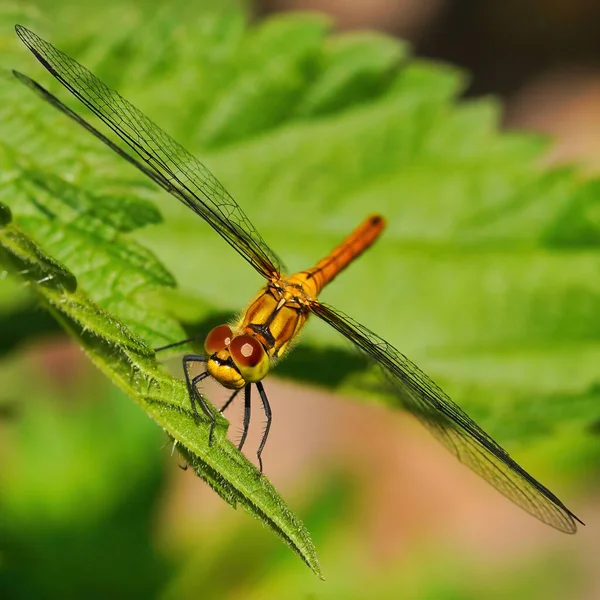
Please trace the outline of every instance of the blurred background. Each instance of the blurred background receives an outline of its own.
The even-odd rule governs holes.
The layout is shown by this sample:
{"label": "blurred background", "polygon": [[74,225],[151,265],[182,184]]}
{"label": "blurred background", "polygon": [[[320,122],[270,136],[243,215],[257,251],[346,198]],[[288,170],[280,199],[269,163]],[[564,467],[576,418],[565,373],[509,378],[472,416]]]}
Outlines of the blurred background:
{"label": "blurred background", "polygon": [[[449,387],[453,395],[518,461],[558,495],[588,525],[575,536],[562,535],[530,518],[459,464],[409,417],[380,404],[358,402],[349,385],[336,385],[336,371],[306,377],[301,371],[319,367],[313,353],[321,341],[317,334],[267,380],[275,420],[264,458],[268,477],[311,532],[327,581],[322,583],[274,536],[242,511],[234,511],[190,472],[181,471],[163,432],[106,380],[44,312],[37,310],[18,281],[2,280],[3,309],[0,408],[0,598],[383,598],[521,598],[591,599],[600,598],[599,539],[600,412],[597,391],[597,358],[598,250],[585,232],[562,245],[547,238],[537,246],[535,262],[560,249],[561,271],[544,270],[544,286],[526,316],[521,313],[522,296],[502,296],[482,321],[480,313],[490,298],[476,294],[482,271],[453,273],[457,263],[447,263],[445,287],[403,278],[421,276],[423,262],[382,277],[380,290],[391,298],[369,325],[387,337],[384,324],[402,309],[402,326],[390,325],[390,340]],[[591,0],[288,0],[267,0],[244,5],[248,20],[256,24],[283,11],[319,11],[332,16],[335,34],[368,28],[408,41],[415,57],[454,64],[467,72],[463,93],[466,103],[491,94],[500,99],[499,127],[553,136],[553,143],[531,161],[531,172],[558,167],[579,183],[593,177],[600,165],[600,4]],[[117,36],[94,11],[65,1],[22,4],[1,0],[3,69],[19,64],[28,73],[34,71],[33,59],[14,42],[9,23],[13,15],[41,22],[55,44],[70,42],[70,54],[90,66],[99,65],[104,80],[122,89],[118,64],[97,41],[95,54],[76,36]],[[171,131],[184,132],[186,99],[161,86],[149,69],[135,71],[137,79],[151,81],[144,94],[165,111],[162,120],[136,97],[131,99]],[[259,283],[241,265],[242,291],[231,281],[209,280],[206,298],[227,312],[243,306]],[[113,23],[123,36],[161,20],[177,28],[177,11],[139,1],[127,3],[132,16]],[[167,226],[164,234],[153,230],[141,237],[195,294],[193,261],[170,259],[175,241]],[[214,152],[240,203],[253,219],[251,191],[242,195],[235,164],[227,168],[227,142]],[[344,290],[365,289],[362,306],[372,301],[359,266],[343,275],[348,287],[327,299],[344,310]],[[166,52],[193,44],[194,7],[186,7],[187,39],[180,30],[169,39]],[[283,258],[301,269],[305,255],[282,235],[272,243]],[[485,187],[463,186],[456,180],[469,176],[461,170],[456,179],[440,179],[463,194],[484,194]],[[439,322],[446,337],[436,348],[462,347],[463,355],[431,351]],[[583,278],[553,289],[554,280],[581,267],[587,259]],[[251,458],[260,438],[262,419],[256,418],[245,449]],[[204,149],[201,133],[184,134],[175,136],[196,152]],[[241,406],[229,410],[232,440],[240,434]],[[537,334],[540,348],[560,346],[558,355],[537,354],[526,344]],[[516,232],[515,262],[533,243]],[[448,261],[448,250],[429,249],[426,260]],[[501,269],[488,289],[508,288]],[[597,223],[596,193],[590,203],[590,222]],[[435,208],[435,216],[455,210],[450,202]],[[210,399],[224,396],[214,384],[206,389]],[[479,332],[490,329],[496,337],[479,343]],[[470,334],[461,327],[471,316],[477,321]],[[425,232],[401,248],[429,241]],[[271,222],[259,212],[257,224],[260,231]],[[400,239],[402,232],[390,224],[390,240]],[[189,64],[185,76],[190,86],[196,75]],[[327,245],[306,253],[310,263]],[[545,328],[530,325],[543,312]],[[525,269],[518,279],[524,288],[530,275]],[[518,331],[508,342],[499,331]],[[500,349],[494,372],[492,345]],[[420,203],[417,193],[401,201]],[[334,217],[325,220],[337,236]],[[494,186],[512,185],[500,176]],[[578,193],[570,182],[564,195]],[[378,210],[363,201],[364,212]],[[465,254],[460,264],[478,259]],[[121,61],[129,60],[125,43]]]}
{"label": "blurred background", "polygon": [[489,94],[500,96],[505,103],[504,126],[520,127],[552,134],[557,142],[549,159],[574,159],[593,170],[598,156],[597,112],[594,108],[598,99],[600,42],[595,32],[600,20],[600,5],[592,0],[576,0],[569,2],[562,0],[493,0],[484,3],[473,0],[456,1],[448,0],[385,0],[346,2],[335,0],[275,0],[259,3],[259,15],[285,10],[319,10],[332,14],[341,29],[372,28],[398,36],[410,42],[417,55],[451,62],[467,69],[471,79],[465,94],[475,96]]}

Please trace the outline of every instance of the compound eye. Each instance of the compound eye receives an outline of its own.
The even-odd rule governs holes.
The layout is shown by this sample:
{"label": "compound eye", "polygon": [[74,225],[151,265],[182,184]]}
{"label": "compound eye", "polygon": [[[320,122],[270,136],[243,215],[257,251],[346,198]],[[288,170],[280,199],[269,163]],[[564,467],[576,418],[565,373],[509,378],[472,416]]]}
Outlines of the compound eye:
{"label": "compound eye", "polygon": [[231,340],[230,351],[236,365],[246,367],[255,367],[261,360],[265,353],[263,346],[257,339],[247,335],[241,335]]}
{"label": "compound eye", "polygon": [[247,335],[240,335],[232,340],[229,347],[230,352],[233,359],[240,372],[246,381],[251,382],[256,382],[262,380],[268,371],[269,367],[269,359],[262,344],[254,337]]}
{"label": "compound eye", "polygon": [[211,330],[207,336],[205,342],[205,349],[207,354],[211,355],[227,347],[231,343],[232,337],[232,329],[227,325],[219,325]]}

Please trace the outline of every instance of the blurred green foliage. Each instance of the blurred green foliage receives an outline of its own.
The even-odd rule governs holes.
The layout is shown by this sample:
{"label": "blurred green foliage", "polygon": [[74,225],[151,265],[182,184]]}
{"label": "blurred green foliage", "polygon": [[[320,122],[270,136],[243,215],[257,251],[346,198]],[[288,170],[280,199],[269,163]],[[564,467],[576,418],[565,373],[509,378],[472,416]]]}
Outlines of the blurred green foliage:
{"label": "blurred green foliage", "polygon": [[[457,102],[465,77],[457,69],[412,58],[403,43],[374,33],[331,34],[331,24],[320,15],[286,15],[248,26],[249,16],[232,3],[107,1],[93,14],[84,2],[1,3],[0,46],[3,68],[17,68],[42,82],[78,111],[83,112],[18,43],[12,27],[18,21],[33,29],[94,71],[208,164],[292,271],[314,263],[370,212],[382,212],[390,224],[384,238],[322,296],[383,336],[425,368],[493,436],[528,453],[536,475],[551,470],[583,487],[599,461],[598,343],[599,181],[583,180],[573,168],[547,168],[539,164],[547,143],[534,135],[498,132],[499,105],[492,98]],[[455,562],[431,575],[427,565],[444,561],[425,552],[408,567],[365,573],[361,551],[348,551],[339,510],[344,494],[327,486],[305,520],[322,543],[332,584],[325,590],[300,572],[286,550],[248,526],[186,555],[180,547],[177,563],[155,550],[150,523],[165,475],[159,459],[160,431],[114,392],[97,382],[97,403],[86,402],[72,414],[56,407],[61,401],[42,387],[18,385],[31,379],[25,367],[11,364],[18,339],[32,342],[56,329],[38,308],[35,293],[7,278],[0,281],[0,346],[13,381],[17,418],[0,421],[3,457],[0,472],[0,595],[11,597],[79,597],[102,581],[97,597],[173,597],[194,597],[231,568],[240,579],[220,577],[215,597],[277,597],[277,590],[297,589],[297,597],[362,598],[357,590],[372,589],[377,598],[503,597],[559,597],[575,571],[546,558],[519,577],[520,567],[494,577],[471,578],[472,566]],[[254,272],[203,223],[19,84],[7,72],[0,80],[0,201],[11,208],[16,225],[76,276],[80,292],[117,317],[150,346],[180,338],[240,309],[261,285]],[[369,372],[333,331],[311,322],[300,345],[278,369],[278,373],[368,397],[373,384]],[[60,454],[43,456],[51,433]],[[72,398],[89,396],[89,386],[80,386]]]}
{"label": "blurred green foliage", "polygon": [[[135,407],[113,389],[101,384],[91,395],[89,386],[79,389],[77,403],[67,404],[63,395],[47,390],[39,379],[28,391],[33,399],[32,403],[19,403],[13,420],[0,426],[2,430],[0,484],[0,595],[4,598],[66,598],[149,597],[158,586],[165,585],[169,571],[166,558],[160,555],[152,539],[153,521],[165,479],[161,458],[161,433],[149,419],[139,419]],[[22,366],[18,377],[32,379]],[[144,573],[144,577],[132,577],[132,573]]]}

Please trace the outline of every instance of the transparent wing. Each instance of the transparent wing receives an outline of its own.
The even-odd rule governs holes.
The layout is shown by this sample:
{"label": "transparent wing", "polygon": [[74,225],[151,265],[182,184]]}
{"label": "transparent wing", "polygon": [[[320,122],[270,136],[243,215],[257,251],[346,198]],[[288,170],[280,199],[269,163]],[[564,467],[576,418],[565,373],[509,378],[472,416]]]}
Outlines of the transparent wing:
{"label": "transparent wing", "polygon": [[413,363],[383,339],[349,317],[329,306],[314,301],[310,308],[312,312],[332,326],[355,344],[380,366],[404,408],[415,416],[462,462],[483,478],[513,502],[543,522],[567,533],[574,533],[577,528],[576,521],[583,523],[551,492],[536,480],[511,458],[509,454],[486,433],[466,414],[426,375]]}
{"label": "transparent wing", "polygon": [[[19,37],[49,72],[118,135],[150,168],[135,164],[144,172],[165,189],[202,217],[263,276],[268,279],[280,273],[280,263],[274,252],[269,248],[242,210],[221,184],[205,166],[117,92],[109,88],[85,67],[27,29],[17,24],[15,28]],[[62,103],[46,92],[46,99],[73,119],[72,111],[61,108]],[[92,132],[106,143],[105,136]],[[110,147],[115,151],[115,144],[109,143]],[[94,129],[87,122],[87,130]],[[74,119],[82,124],[83,119]],[[156,176],[149,174],[149,168]],[[122,157],[124,152],[118,152]]]}

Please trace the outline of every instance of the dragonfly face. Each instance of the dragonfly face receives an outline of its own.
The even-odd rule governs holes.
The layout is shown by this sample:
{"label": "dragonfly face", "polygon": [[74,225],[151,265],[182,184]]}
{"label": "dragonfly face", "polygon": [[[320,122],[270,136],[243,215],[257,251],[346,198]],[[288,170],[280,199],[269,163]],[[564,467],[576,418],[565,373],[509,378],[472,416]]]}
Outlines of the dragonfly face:
{"label": "dragonfly face", "polygon": [[209,374],[225,387],[229,389],[240,389],[251,383],[255,383],[262,380],[266,375],[270,366],[270,360],[265,348],[257,337],[242,333],[236,336],[228,325],[220,325],[211,330],[206,339],[205,348],[208,356],[207,363],[207,370]]}
{"label": "dragonfly face", "polygon": [[[580,520],[551,492],[526,471],[410,360],[385,340],[347,315],[317,300],[318,292],[378,239],[385,225],[383,217],[372,215],[316,266],[287,278],[283,276],[280,262],[233,198],[205,166],[130,103],[70,57],[22,26],[16,26],[17,34],[48,71],[80,100],[122,140],[124,147],[114,142],[40,85],[21,73],[14,72],[17,79],[89,132],[129,163],[208,222],[268,283],[249,306],[240,320],[233,328],[223,324],[211,331],[205,345],[208,356],[185,355],[183,363],[192,408],[198,418],[197,406],[215,425],[215,416],[197,386],[210,374],[226,387],[235,390],[221,412],[232,402],[240,390],[244,388],[244,430],[238,449],[243,447],[250,421],[252,385],[258,390],[266,418],[266,425],[257,455],[262,474],[262,454],[271,426],[271,409],[261,380],[267,373],[271,364],[288,350],[310,314],[327,323],[350,341],[382,369],[386,383],[402,407],[411,413],[460,460],[520,507],[547,524],[567,533],[574,533]],[[198,362],[207,364],[207,371],[192,378],[188,367]],[[160,349],[181,345],[176,342]]]}

